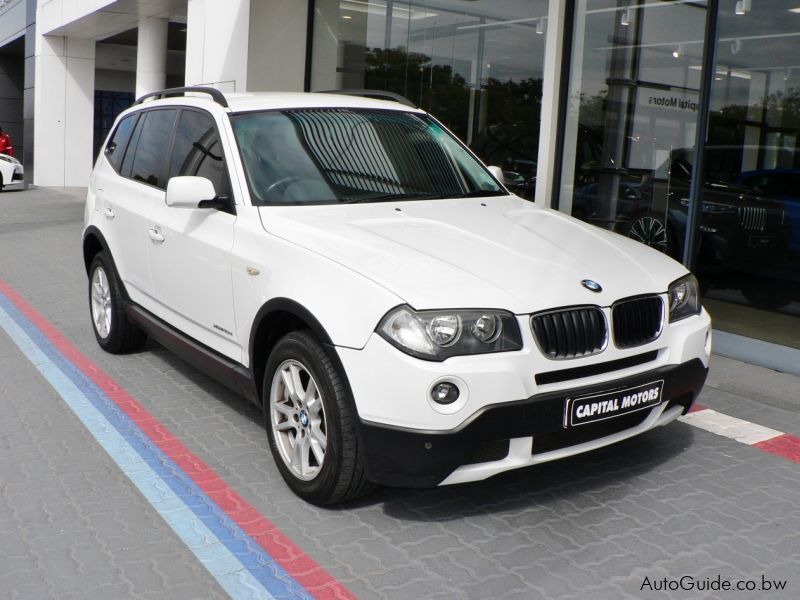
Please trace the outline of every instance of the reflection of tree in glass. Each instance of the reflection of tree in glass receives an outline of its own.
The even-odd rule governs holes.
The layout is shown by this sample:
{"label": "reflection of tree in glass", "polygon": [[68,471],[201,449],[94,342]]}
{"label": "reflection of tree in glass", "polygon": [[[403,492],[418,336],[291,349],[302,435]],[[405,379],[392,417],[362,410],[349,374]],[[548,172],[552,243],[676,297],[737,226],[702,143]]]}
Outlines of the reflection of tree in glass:
{"label": "reflection of tree in glass", "polygon": [[365,49],[365,88],[379,89],[402,94],[432,114],[463,140],[469,139],[468,130],[470,123],[470,103],[481,103],[481,107],[473,106],[473,121],[477,130],[473,131],[471,148],[485,161],[513,172],[516,177],[527,179],[535,177],[543,80],[532,78],[517,81],[488,78],[481,82],[479,94],[472,92],[468,81],[448,64],[433,64],[431,57],[422,53],[408,52],[403,46],[391,49],[381,48]]}
{"label": "reflection of tree in glass", "polygon": [[365,71],[365,88],[370,89],[378,89],[401,94],[409,99],[435,116],[462,139],[466,138],[466,127],[468,119],[469,85],[461,75],[454,73],[450,65],[432,65],[430,56],[420,53],[408,52],[402,47],[392,49],[379,48],[365,49],[366,66]]}

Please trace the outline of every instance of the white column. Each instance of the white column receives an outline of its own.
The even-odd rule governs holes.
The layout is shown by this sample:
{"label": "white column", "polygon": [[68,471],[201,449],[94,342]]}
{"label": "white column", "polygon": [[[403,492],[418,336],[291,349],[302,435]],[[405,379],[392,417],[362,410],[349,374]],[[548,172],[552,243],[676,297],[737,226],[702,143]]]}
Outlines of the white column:
{"label": "white column", "polygon": [[[553,192],[560,186],[560,182],[553,181],[555,165],[561,157],[555,156],[556,140],[558,133],[558,122],[559,94],[561,86],[561,64],[563,59],[562,52],[566,22],[566,10],[567,0],[549,0],[544,63],[544,74],[540,132],[535,200],[535,202],[549,207]],[[575,33],[572,38],[579,39]],[[571,207],[566,207],[568,213]]]}
{"label": "white column", "polygon": [[35,47],[34,140],[34,184],[42,186],[87,186],[92,168],[94,118],[93,109],[94,95],[95,41],[91,40],[54,36],[37,35]]}
{"label": "white column", "polygon": [[136,86],[136,97],[138,98],[145,94],[166,88],[167,42],[168,20],[161,18],[140,18],[138,29]]}
{"label": "white column", "polygon": [[250,0],[189,0],[187,8],[187,38],[185,80],[187,85],[210,85],[226,92],[243,92],[247,90],[248,38],[250,31]]}

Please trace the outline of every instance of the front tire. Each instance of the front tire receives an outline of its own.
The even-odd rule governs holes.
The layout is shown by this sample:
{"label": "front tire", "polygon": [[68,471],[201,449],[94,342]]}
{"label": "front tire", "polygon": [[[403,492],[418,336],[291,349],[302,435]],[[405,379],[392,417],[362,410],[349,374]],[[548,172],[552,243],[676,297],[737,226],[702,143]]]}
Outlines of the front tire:
{"label": "front tire", "polygon": [[288,334],[279,340],[269,358],[263,383],[264,417],[271,452],[283,478],[295,494],[314,504],[325,505],[352,500],[370,492],[375,487],[366,477],[359,455],[355,423],[356,418],[342,378],[333,362],[317,340],[308,331],[296,331]]}
{"label": "front tire", "polygon": [[146,334],[129,320],[124,310],[120,285],[112,264],[104,252],[100,252],[93,258],[89,272],[89,297],[90,313],[95,337],[99,345],[106,351],[113,354],[121,354],[136,351],[142,348],[146,340]]}

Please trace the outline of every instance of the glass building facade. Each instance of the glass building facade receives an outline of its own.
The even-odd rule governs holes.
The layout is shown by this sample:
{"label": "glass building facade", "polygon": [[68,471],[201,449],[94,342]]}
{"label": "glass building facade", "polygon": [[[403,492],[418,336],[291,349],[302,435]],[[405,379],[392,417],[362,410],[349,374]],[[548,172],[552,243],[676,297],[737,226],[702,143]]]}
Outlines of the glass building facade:
{"label": "glass building facade", "polygon": [[[309,75],[310,89],[375,89],[400,93],[441,120],[487,163],[503,168],[507,185],[526,198],[651,245],[683,262],[698,274],[707,307],[718,330],[800,349],[800,61],[796,50],[800,35],[800,0],[573,0],[314,0]],[[557,96],[556,111],[543,112],[548,83]],[[540,156],[553,156],[551,168],[541,168]],[[557,127],[542,127],[542,118],[557,120]],[[548,62],[545,54],[558,49],[558,59]],[[549,177],[548,185],[537,185],[538,177]],[[553,13],[564,17],[551,23]],[[543,140],[542,131],[555,131]]]}

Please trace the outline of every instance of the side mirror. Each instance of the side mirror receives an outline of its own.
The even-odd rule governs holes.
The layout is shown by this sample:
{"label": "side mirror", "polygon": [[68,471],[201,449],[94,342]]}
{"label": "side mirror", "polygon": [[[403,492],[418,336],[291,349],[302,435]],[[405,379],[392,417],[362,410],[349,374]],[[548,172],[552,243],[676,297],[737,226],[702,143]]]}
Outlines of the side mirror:
{"label": "side mirror", "polygon": [[216,198],[216,193],[212,182],[208,179],[203,177],[189,176],[179,176],[171,178],[168,182],[166,193],[166,204],[171,207],[186,208],[211,208],[211,203],[201,206],[204,201],[212,200]]}
{"label": "side mirror", "polygon": [[505,180],[504,176],[503,171],[500,167],[496,166],[489,166],[488,169],[491,174],[502,184],[505,185]]}

